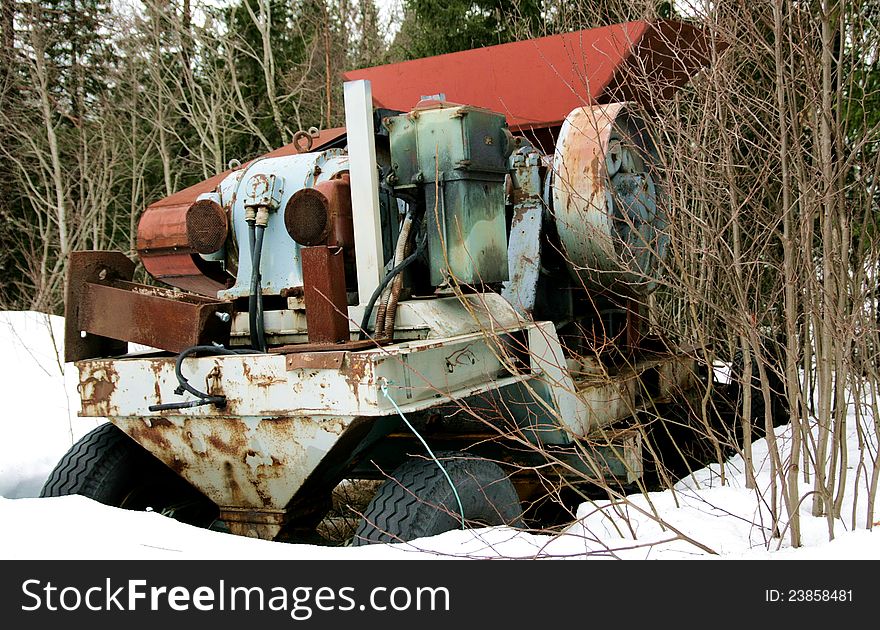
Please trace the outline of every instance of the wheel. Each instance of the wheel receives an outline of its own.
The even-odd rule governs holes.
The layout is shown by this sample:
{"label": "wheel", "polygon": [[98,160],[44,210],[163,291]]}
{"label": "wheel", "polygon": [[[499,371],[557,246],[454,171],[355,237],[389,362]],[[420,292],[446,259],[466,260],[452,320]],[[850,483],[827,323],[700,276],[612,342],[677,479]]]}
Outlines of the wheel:
{"label": "wheel", "polygon": [[[458,502],[446,476],[433,459],[411,459],[397,468],[379,488],[367,507],[351,542],[355,546],[378,543],[408,541],[460,528],[461,524]],[[522,508],[515,488],[498,465],[485,459],[459,453],[444,453],[437,456],[454,484],[462,504],[466,523],[482,526],[503,525],[523,527]]]}
{"label": "wheel", "polygon": [[151,510],[196,526],[210,527],[218,517],[218,506],[111,423],[105,423],[83,436],[61,459],[44,484],[40,497],[82,495],[111,506],[134,510]]}

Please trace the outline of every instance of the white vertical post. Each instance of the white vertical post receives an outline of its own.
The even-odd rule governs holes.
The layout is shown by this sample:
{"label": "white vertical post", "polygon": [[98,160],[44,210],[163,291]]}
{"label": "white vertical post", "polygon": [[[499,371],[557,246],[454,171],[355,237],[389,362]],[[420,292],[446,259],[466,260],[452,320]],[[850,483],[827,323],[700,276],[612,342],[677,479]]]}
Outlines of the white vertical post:
{"label": "white vertical post", "polygon": [[373,119],[373,107],[370,81],[358,80],[344,83],[344,100],[348,147],[353,220],[358,284],[359,304],[364,307],[381,281],[384,264],[378,190],[378,173],[375,150],[375,141]]}

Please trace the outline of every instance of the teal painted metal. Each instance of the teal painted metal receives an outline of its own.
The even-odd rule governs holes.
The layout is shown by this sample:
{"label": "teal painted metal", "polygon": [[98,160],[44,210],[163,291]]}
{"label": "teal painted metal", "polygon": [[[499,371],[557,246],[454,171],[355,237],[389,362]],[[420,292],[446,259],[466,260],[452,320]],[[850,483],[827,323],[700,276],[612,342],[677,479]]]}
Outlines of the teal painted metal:
{"label": "teal painted metal", "polygon": [[504,283],[502,294],[521,315],[531,316],[535,306],[541,266],[541,242],[543,215],[545,207],[542,197],[541,154],[526,138],[517,138],[517,149],[510,157],[510,164],[512,181],[510,202],[514,208],[509,232],[508,255],[509,281]]}
{"label": "teal painted metal", "polygon": [[493,283],[507,280],[507,239],[504,210],[504,182],[508,167],[507,157],[513,149],[513,140],[503,115],[483,109],[432,101],[406,114],[386,119],[383,123],[389,129],[392,169],[386,181],[399,192],[411,191],[425,202],[431,278],[431,286],[440,286],[451,282],[467,284]]}

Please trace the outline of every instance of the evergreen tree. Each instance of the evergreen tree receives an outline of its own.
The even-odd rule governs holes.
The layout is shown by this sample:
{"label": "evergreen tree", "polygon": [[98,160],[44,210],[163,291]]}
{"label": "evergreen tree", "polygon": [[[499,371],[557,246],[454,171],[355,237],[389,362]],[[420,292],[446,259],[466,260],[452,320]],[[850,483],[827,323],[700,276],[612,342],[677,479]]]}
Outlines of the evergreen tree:
{"label": "evergreen tree", "polygon": [[419,58],[509,42],[540,34],[544,31],[545,21],[541,0],[405,0],[405,18],[395,42],[395,57],[407,59]]}

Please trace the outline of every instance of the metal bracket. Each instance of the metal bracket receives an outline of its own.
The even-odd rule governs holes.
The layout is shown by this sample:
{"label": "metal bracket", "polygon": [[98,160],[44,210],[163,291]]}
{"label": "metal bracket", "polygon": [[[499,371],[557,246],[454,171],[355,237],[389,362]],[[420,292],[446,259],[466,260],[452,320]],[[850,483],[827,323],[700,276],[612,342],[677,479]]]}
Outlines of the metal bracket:
{"label": "metal bracket", "polygon": [[248,179],[247,188],[247,196],[244,202],[246,208],[251,207],[255,208],[264,207],[271,211],[276,211],[280,206],[283,190],[283,178],[277,176],[273,174],[256,174]]}

